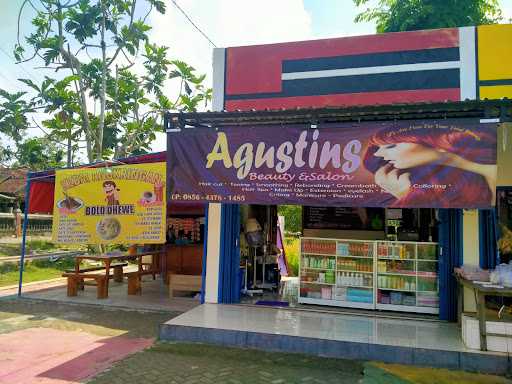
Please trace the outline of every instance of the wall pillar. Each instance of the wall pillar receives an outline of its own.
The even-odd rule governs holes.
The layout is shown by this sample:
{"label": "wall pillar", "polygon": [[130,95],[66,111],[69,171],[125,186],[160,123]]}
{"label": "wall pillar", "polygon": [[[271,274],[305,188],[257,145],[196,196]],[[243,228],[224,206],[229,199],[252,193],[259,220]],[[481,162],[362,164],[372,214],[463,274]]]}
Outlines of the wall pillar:
{"label": "wall pillar", "polygon": [[218,303],[219,277],[220,253],[221,229],[221,204],[209,204],[208,212],[207,247],[206,269],[205,290],[205,295],[204,299],[205,303]]}
{"label": "wall pillar", "polygon": [[[468,265],[478,267],[480,266],[480,260],[479,229],[479,213],[477,209],[463,210],[463,265]],[[467,288],[464,288],[464,304],[463,311],[476,312],[476,304],[473,291]]]}

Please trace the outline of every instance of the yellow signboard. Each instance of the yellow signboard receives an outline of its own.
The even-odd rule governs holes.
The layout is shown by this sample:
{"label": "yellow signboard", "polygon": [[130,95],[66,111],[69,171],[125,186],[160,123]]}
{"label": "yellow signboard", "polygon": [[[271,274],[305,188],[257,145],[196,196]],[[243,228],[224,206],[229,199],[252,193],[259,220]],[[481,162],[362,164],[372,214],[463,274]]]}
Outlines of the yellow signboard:
{"label": "yellow signboard", "polygon": [[165,188],[166,172],[165,162],[157,163],[126,165],[111,167],[73,169],[56,171],[53,232],[53,240],[58,243],[75,244],[148,244],[165,242],[166,194]]}

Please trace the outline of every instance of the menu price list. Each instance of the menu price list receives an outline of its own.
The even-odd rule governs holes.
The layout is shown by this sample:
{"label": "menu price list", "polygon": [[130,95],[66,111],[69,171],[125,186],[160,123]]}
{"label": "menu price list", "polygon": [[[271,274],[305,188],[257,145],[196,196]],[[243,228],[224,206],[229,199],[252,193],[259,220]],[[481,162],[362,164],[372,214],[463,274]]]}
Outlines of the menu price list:
{"label": "menu price list", "polygon": [[59,222],[57,232],[57,242],[62,243],[88,243],[90,239],[90,234],[86,232],[83,228],[84,225],[74,218],[61,216]]}
{"label": "menu price list", "polygon": [[128,240],[134,241],[149,240],[159,240],[162,236],[162,230],[163,226],[162,217],[162,206],[157,206],[153,207],[148,207],[142,212],[137,213],[137,219],[135,223],[135,226],[147,228],[139,234],[135,235],[127,236]]}

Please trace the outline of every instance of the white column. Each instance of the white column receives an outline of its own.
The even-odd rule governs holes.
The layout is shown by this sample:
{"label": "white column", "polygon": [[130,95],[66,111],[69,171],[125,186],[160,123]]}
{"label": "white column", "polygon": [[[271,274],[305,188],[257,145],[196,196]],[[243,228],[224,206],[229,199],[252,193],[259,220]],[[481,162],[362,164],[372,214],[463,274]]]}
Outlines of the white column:
{"label": "white column", "polygon": [[[221,213],[221,204],[209,204],[208,215],[206,269],[205,294],[205,303],[218,303],[218,298],[219,279],[220,257]],[[224,107],[224,96],[225,54],[226,50],[223,48],[214,48],[213,53],[213,80],[212,111],[222,111]]]}
{"label": "white column", "polygon": [[205,303],[218,303],[219,274],[220,258],[220,243],[221,221],[221,204],[209,204],[208,215],[207,251],[206,260],[206,270],[205,293]]}
{"label": "white column", "polygon": [[459,41],[460,63],[460,99],[464,100],[468,99],[472,100],[476,99],[477,82],[476,81],[476,60],[475,27],[471,26],[472,27],[463,27],[459,28]]}

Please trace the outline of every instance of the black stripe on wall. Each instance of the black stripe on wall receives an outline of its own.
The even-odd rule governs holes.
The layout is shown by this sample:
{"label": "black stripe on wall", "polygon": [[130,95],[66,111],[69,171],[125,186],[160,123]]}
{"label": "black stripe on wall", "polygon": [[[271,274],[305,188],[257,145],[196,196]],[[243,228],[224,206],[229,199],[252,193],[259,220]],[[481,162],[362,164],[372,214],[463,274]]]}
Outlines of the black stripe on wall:
{"label": "black stripe on wall", "polygon": [[480,80],[479,85],[482,86],[495,86],[508,85],[512,85],[512,79],[502,79],[498,80]]}
{"label": "black stripe on wall", "polygon": [[453,61],[460,61],[459,48],[456,48],[443,48],[394,52],[377,53],[331,57],[316,58],[295,60],[284,60],[282,64],[282,72],[287,73],[335,69],[354,68],[395,65],[436,62]]}
{"label": "black stripe on wall", "polygon": [[230,95],[226,95],[226,100],[234,100],[255,99],[279,97],[309,96],[335,94],[376,92],[425,89],[435,89],[460,88],[460,82],[459,69],[446,69],[444,70],[433,70],[423,71],[401,72],[377,74],[333,77],[292,80],[283,81],[282,92],[272,93],[265,93]]}

